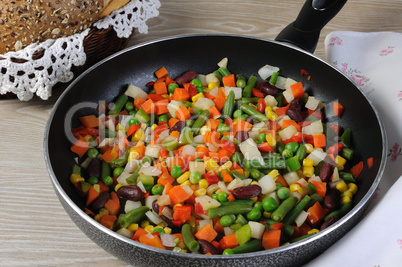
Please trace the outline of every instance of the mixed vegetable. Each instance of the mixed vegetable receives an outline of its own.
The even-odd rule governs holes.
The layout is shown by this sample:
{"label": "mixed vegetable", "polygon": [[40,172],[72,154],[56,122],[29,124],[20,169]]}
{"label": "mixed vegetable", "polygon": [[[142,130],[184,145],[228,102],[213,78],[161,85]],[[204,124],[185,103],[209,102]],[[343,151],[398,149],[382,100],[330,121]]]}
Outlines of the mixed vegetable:
{"label": "mixed vegetable", "polygon": [[[280,68],[268,65],[259,68],[258,76],[247,77],[229,72],[226,59],[222,59],[216,71],[204,76],[191,70],[174,79],[170,77],[164,66],[155,72],[156,80],[148,82],[149,93],[132,84],[112,103],[99,102],[98,115],[88,115],[80,118],[81,126],[72,129],[76,141],[70,149],[79,156],[77,164],[73,166],[70,181],[85,199],[85,212],[104,226],[122,235],[144,244],[177,252],[228,255],[276,248],[313,235],[337,221],[352,208],[352,199],[358,189],[356,180],[363,168],[363,161],[351,167],[354,152],[351,143],[351,131],[325,121],[326,116],[342,117],[343,107],[338,101],[327,105],[307,94],[302,83],[280,75]],[[371,157],[367,162],[367,168],[373,164]],[[300,76],[308,76],[303,69]]]}

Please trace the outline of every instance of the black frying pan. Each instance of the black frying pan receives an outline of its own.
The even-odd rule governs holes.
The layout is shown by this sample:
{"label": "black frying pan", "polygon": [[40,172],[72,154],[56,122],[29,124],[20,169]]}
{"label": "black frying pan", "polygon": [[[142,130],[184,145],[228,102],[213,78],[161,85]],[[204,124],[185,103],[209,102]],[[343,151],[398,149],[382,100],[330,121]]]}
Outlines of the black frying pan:
{"label": "black frying pan", "polygon": [[[242,36],[224,35],[192,35],[168,38],[127,49],[110,57],[96,65],[77,78],[61,96],[55,105],[47,125],[44,142],[45,158],[51,178],[60,201],[74,222],[96,243],[114,255],[136,266],[159,266],[163,264],[170,266],[212,265],[239,266],[265,266],[272,264],[278,266],[302,264],[321,253],[345,234],[358,222],[366,209],[378,185],[385,165],[386,153],[384,128],[376,111],[364,95],[353,82],[332,66],[303,50],[280,42]],[[154,79],[153,72],[163,65],[168,70],[171,77],[176,77],[188,70],[193,69],[200,73],[206,74],[216,70],[216,64],[224,57],[228,57],[230,71],[248,76],[257,72],[258,68],[266,64],[278,66],[282,75],[303,82],[308,93],[327,103],[338,100],[345,106],[345,113],[340,121],[330,117],[329,121],[338,122],[340,126],[351,129],[354,148],[356,152],[354,162],[374,157],[374,164],[372,168],[363,172],[359,179],[359,191],[354,198],[355,206],[347,215],[330,227],[311,237],[299,242],[272,250],[231,256],[207,256],[177,253],[155,249],[125,238],[105,228],[86,215],[82,210],[84,204],[69,181],[70,168],[74,163],[74,156],[69,150],[70,143],[67,137],[72,126],[78,126],[78,117],[96,112],[94,108],[100,100],[112,101],[131,83],[144,88],[146,83]],[[308,0],[298,18],[277,36],[277,40],[295,44],[311,52],[315,49],[320,30],[340,9],[346,1],[314,1]],[[312,80],[300,75],[301,69],[306,69]],[[72,114],[72,121],[68,118]]]}

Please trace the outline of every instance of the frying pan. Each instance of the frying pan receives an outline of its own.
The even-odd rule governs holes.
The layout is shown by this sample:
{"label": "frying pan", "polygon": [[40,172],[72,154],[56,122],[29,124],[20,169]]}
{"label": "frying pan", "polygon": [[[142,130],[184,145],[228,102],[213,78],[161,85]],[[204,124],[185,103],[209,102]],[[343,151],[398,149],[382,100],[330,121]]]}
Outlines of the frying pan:
{"label": "frying pan", "polygon": [[[381,178],[385,166],[386,152],[386,143],[384,129],[378,114],[370,102],[352,81],[335,68],[310,53],[315,49],[321,28],[339,11],[346,1],[316,1],[308,0],[303,7],[298,18],[283,30],[274,41],[244,36],[221,34],[192,35],[172,37],[132,47],[113,55],[92,67],[76,79],[63,93],[54,106],[45,131],[44,146],[45,159],[52,182],[61,204],[78,227],[92,240],[107,251],[119,258],[136,266],[221,266],[264,266],[268,265],[283,266],[292,266],[304,264],[321,253],[349,231],[361,218],[368,206]],[[113,101],[131,83],[144,88],[146,83],[154,79],[153,72],[162,66],[168,70],[171,77],[176,77],[191,69],[204,74],[215,70],[216,64],[224,57],[229,58],[229,69],[234,73],[242,73],[245,77],[257,72],[258,68],[266,64],[278,66],[282,75],[303,82],[308,93],[327,103],[337,100],[345,106],[345,113],[339,121],[329,116],[329,121],[351,130],[355,152],[354,163],[374,156],[374,163],[371,169],[363,171],[358,180],[359,190],[354,199],[354,208],[340,220],[331,226],[315,235],[298,242],[270,250],[245,254],[225,256],[221,255],[210,256],[178,253],[156,249],[128,239],[100,225],[83,212],[84,203],[69,181],[71,166],[75,163],[74,156],[69,150],[70,144],[68,137],[72,127],[78,126],[80,116],[96,113],[95,107],[100,100]],[[305,69],[311,77],[310,81],[300,75],[301,69]]]}

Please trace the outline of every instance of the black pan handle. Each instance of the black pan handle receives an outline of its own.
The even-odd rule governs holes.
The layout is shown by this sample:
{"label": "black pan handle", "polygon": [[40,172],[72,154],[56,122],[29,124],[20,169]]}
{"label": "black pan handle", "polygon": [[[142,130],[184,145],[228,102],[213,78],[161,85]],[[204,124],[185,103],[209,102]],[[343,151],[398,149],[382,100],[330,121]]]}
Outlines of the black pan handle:
{"label": "black pan handle", "polygon": [[348,0],[307,0],[301,10],[296,20],[282,30],[275,39],[277,41],[290,43],[312,53],[314,52],[318,42],[321,29],[338,13],[347,1]]}

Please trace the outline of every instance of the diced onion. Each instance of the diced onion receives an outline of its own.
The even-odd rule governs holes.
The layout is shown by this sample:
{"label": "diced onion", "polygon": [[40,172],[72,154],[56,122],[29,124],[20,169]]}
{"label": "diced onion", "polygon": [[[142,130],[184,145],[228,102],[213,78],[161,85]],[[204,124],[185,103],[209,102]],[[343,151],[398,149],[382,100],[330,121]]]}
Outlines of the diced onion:
{"label": "diced onion", "polygon": [[292,125],[289,126],[278,132],[278,133],[280,136],[282,140],[290,139],[293,135],[297,133],[297,129]]}
{"label": "diced onion", "polygon": [[133,237],[134,233],[126,228],[121,228],[115,232],[121,235],[131,239]]}
{"label": "diced onion", "polygon": [[155,224],[159,224],[160,223],[164,221],[161,219],[159,215],[156,214],[152,211],[150,210],[145,213],[145,214],[148,218],[151,221]]}
{"label": "diced onion", "polygon": [[160,236],[161,241],[164,246],[173,248],[174,247],[176,246],[176,243],[174,242],[175,238],[174,236],[169,234],[161,233]]}
{"label": "diced onion", "polygon": [[140,173],[147,175],[154,176],[158,176],[163,172],[155,167],[151,166],[145,166],[147,167],[143,167],[140,169]]}
{"label": "diced onion", "polygon": [[263,157],[261,157],[261,153],[258,149],[257,145],[253,139],[249,138],[248,139],[242,142],[239,146],[240,149],[246,160],[259,160]]}
{"label": "diced onion", "polygon": [[305,105],[306,108],[312,110],[316,110],[318,107],[320,103],[320,101],[315,98],[316,97],[310,96],[309,95],[308,100]]}
{"label": "diced onion", "polygon": [[216,87],[212,89],[209,93],[211,95],[215,97],[218,97],[219,89],[220,88]]}
{"label": "diced onion", "polygon": [[219,181],[218,184],[219,188],[223,191],[228,194],[230,193],[225,184],[223,181]]}
{"label": "diced onion", "polygon": [[233,234],[233,232],[230,227],[224,227],[224,235],[227,236]]}
{"label": "diced onion", "polygon": [[267,64],[259,69],[258,72],[259,76],[264,80],[265,80],[269,77],[275,72],[279,72],[277,71],[281,70],[277,67],[273,66]]}
{"label": "diced onion", "polygon": [[145,155],[153,158],[158,158],[159,156],[159,152],[162,147],[158,145],[148,145],[146,148]]}
{"label": "diced onion", "polygon": [[164,207],[162,210],[161,214],[162,212],[162,216],[163,215],[167,218],[171,220],[173,220],[173,213],[172,209],[168,207]]}
{"label": "diced onion", "polygon": [[124,209],[125,213],[126,213],[132,210],[142,206],[142,205],[141,201],[135,201],[127,200],[125,204]]}
{"label": "diced onion", "polygon": [[299,227],[304,223],[308,216],[308,213],[306,211],[302,210],[295,219],[296,226]]}
{"label": "diced onion", "polygon": [[260,239],[262,239],[263,233],[264,233],[266,228],[265,225],[262,224],[258,222],[253,221],[249,221],[248,223],[251,229],[251,238]]}
{"label": "diced onion", "polygon": [[125,95],[129,96],[135,99],[138,98],[148,99],[147,98],[148,94],[139,87],[135,86],[136,85],[129,84],[128,87],[125,92]]}
{"label": "diced onion", "polygon": [[267,95],[264,99],[266,106],[268,106],[272,107],[277,106],[278,103],[274,96],[270,95]]}
{"label": "diced onion", "polygon": [[191,156],[195,156],[196,154],[196,149],[191,145],[185,145],[183,148],[182,152],[182,156],[188,155]]}
{"label": "diced onion", "polygon": [[185,185],[181,186],[184,191],[186,191],[186,193],[190,196],[195,192],[188,186],[183,186]]}
{"label": "diced onion", "polygon": [[244,182],[240,179],[238,178],[236,178],[228,184],[227,189],[230,191],[236,188],[244,186],[243,183]]}
{"label": "diced onion", "polygon": [[193,138],[194,143],[199,144],[203,144],[204,142],[203,135],[198,135]]}
{"label": "diced onion", "polygon": [[276,190],[276,185],[274,180],[270,175],[266,175],[261,178],[260,179],[258,183],[262,190],[261,193],[264,194],[270,193]]}
{"label": "diced onion", "polygon": [[291,185],[297,182],[300,178],[296,172],[287,172],[289,173],[285,173],[283,176],[285,179],[288,185]]}
{"label": "diced onion", "polygon": [[306,135],[313,135],[313,136],[317,134],[322,134],[324,129],[323,128],[322,121],[320,120],[316,120],[318,121],[313,122],[309,125],[306,126],[302,128],[302,133]]}
{"label": "diced onion", "polygon": [[233,87],[225,86],[225,95],[228,96],[231,91],[233,91],[235,96],[235,100],[241,99],[242,97],[242,89],[238,87]]}
{"label": "diced onion", "polygon": [[222,59],[216,64],[220,67],[227,67],[228,62],[228,58],[226,57]]}

